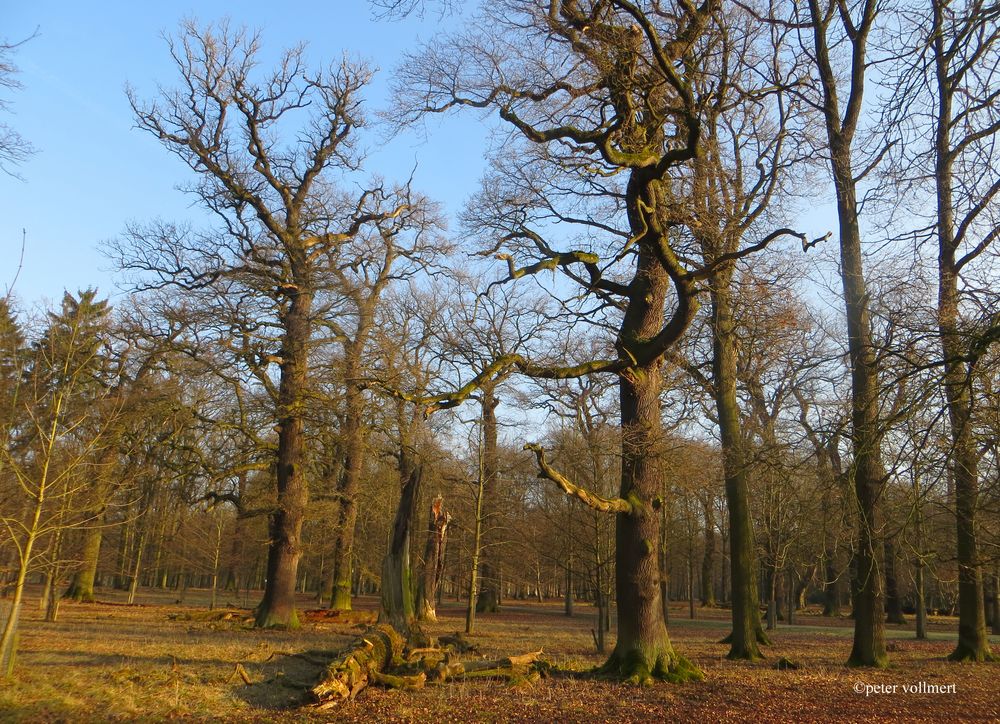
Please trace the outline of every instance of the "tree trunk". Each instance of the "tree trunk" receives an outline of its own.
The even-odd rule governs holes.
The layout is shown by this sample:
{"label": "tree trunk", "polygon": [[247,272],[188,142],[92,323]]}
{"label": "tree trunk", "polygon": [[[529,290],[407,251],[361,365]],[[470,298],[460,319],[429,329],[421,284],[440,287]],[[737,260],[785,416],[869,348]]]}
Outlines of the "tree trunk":
{"label": "tree trunk", "polygon": [[255,623],[256,627],[298,627],[299,622],[295,606],[295,587],[301,551],[301,531],[308,500],[308,491],[305,475],[306,464],[304,422],[308,366],[308,345],[311,332],[310,320],[312,297],[307,291],[308,280],[302,279],[297,290],[291,292],[291,301],[284,320],[285,326],[278,397],[277,507],[269,516],[269,543],[266,578],[263,598],[258,608]]}
{"label": "tree trunk", "polygon": [[993,573],[992,577],[994,594],[992,602],[992,631],[994,635],[1000,635],[1000,568]]}
{"label": "tree trunk", "polygon": [[673,680],[684,680],[700,673],[674,651],[664,623],[657,556],[660,517],[653,507],[653,501],[660,489],[659,471],[656,462],[656,454],[662,442],[660,432],[660,396],[661,384],[659,364],[653,364],[623,373],[620,378],[622,433],[622,473],[620,497],[634,502],[633,511],[616,515],[616,587],[618,634],[616,646],[602,670],[638,682],[648,681],[652,677]]}
{"label": "tree trunk", "polygon": [[437,496],[432,503],[428,523],[427,539],[424,550],[423,570],[419,585],[416,616],[418,621],[436,621],[436,602],[443,577],[448,530],[451,517],[443,508],[443,497]]}
{"label": "tree trunk", "polygon": [[895,547],[892,542],[887,540],[884,544],[885,570],[886,600],[886,623],[905,624],[906,620],[903,614],[901,597],[899,592],[898,579],[896,573],[896,564]]}
{"label": "tree trunk", "polygon": [[922,552],[918,550],[918,554],[916,564],[915,581],[916,609],[916,638],[922,640],[927,639],[927,615],[925,595],[924,572],[925,567]]}
{"label": "tree trunk", "polygon": [[[223,589],[227,591],[234,591],[238,596],[242,587],[242,581],[247,579],[246,571],[240,572],[243,562],[245,546],[245,534],[246,523],[245,519],[237,515],[235,520],[225,573]],[[244,472],[240,472],[237,476],[237,493],[242,499],[246,491],[246,476]]]}
{"label": "tree trunk", "polygon": [[[664,602],[661,596],[658,550],[660,537],[661,475],[660,457],[663,445],[661,405],[662,351],[647,361],[627,367],[618,373],[621,429],[621,473],[619,498],[631,503],[628,512],[616,512],[615,587],[617,610],[617,643],[602,671],[638,683],[655,678],[677,681],[703,677],[699,670],[673,650],[664,621]],[[696,309],[692,290],[683,280],[668,275],[661,252],[666,230],[649,226],[651,217],[639,205],[654,208],[663,189],[653,170],[633,170],[628,182],[627,197],[630,229],[644,229],[638,244],[635,276],[629,284],[628,300],[616,342],[619,357],[637,360],[644,354],[644,341],[656,338],[676,341],[688,326]],[[671,281],[677,294],[675,312],[665,327],[664,307]]]}
{"label": "tree trunk", "polygon": [[565,569],[565,583],[564,606],[564,615],[571,618],[574,614],[574,599],[572,565],[573,565],[572,556],[570,556]]}
{"label": "tree trunk", "polygon": [[716,606],[714,581],[715,537],[714,502],[710,497],[703,501],[704,523],[704,549],[701,567],[701,606],[712,607]]}
{"label": "tree trunk", "polygon": [[481,560],[479,593],[477,601],[477,613],[492,612],[499,612],[501,604],[501,593],[500,589],[502,552],[499,543],[498,477],[499,469],[497,424],[495,410],[499,402],[492,388],[484,387],[482,391],[481,411],[483,436],[484,516],[490,524],[484,526]]}
{"label": "tree trunk", "polygon": [[885,647],[883,591],[878,558],[881,523],[880,499],[885,477],[881,459],[881,433],[879,415],[877,359],[872,341],[868,297],[863,273],[860,231],[858,223],[855,185],[849,150],[838,137],[832,144],[832,155],[837,193],[840,236],[841,273],[845,299],[852,386],[851,434],[854,457],[854,485],[858,514],[858,535],[855,554],[854,640],[848,665],[884,667],[887,663]]}
{"label": "tree trunk", "polygon": [[0,638],[0,678],[11,676],[15,666],[19,633],[19,623],[27,575],[33,560],[33,550],[36,542],[45,500],[43,482],[35,497],[31,525],[26,527],[26,535],[19,550],[18,565],[11,604]]}
{"label": "tree trunk", "polygon": [[955,180],[954,157],[950,135],[953,127],[952,103],[955,91],[945,47],[946,3],[942,0],[933,0],[933,45],[938,97],[935,142],[938,251],[938,320],[944,364],[944,387],[951,433],[951,467],[953,472],[956,510],[959,602],[959,630],[957,646],[948,659],[955,661],[983,661],[992,659],[986,627],[982,577],[979,559],[975,518],[978,505],[978,455],[973,435],[972,409],[973,405],[971,370],[966,362],[966,351],[960,331],[959,286],[961,268],[957,260],[958,244],[955,234],[955,213],[953,191]]}
{"label": "tree trunk", "polygon": [[835,563],[835,549],[828,547],[824,555],[823,605],[822,616],[827,617],[835,617],[840,615],[840,601],[839,578]]}
{"label": "tree trunk", "polygon": [[837,74],[833,68],[827,34],[831,20],[819,6],[818,0],[810,0],[809,6],[813,35],[813,55],[819,74],[830,161],[836,194],[840,248],[840,263],[845,305],[851,378],[851,438],[854,457],[854,486],[858,517],[858,530],[855,552],[854,640],[848,665],[885,667],[887,663],[885,644],[882,579],[878,566],[879,534],[881,529],[880,500],[885,478],[881,455],[882,433],[880,426],[877,356],[872,340],[869,299],[864,278],[855,176],[852,163],[852,148],[864,92],[867,39],[877,15],[877,2],[868,0],[858,7],[862,17],[857,21],[850,19],[847,11],[839,16],[838,21],[849,26],[849,44],[852,48],[848,100],[841,114]]}
{"label": "tree trunk", "polygon": [[790,566],[786,575],[786,586],[785,590],[786,600],[786,624],[791,625],[793,620],[796,598],[794,591],[793,576],[792,566]]}
{"label": "tree trunk", "polygon": [[416,506],[422,475],[421,465],[413,465],[407,460],[410,452],[400,451],[400,462],[401,494],[394,521],[388,552],[383,561],[381,587],[381,604],[380,619],[389,623],[399,632],[408,637],[413,627],[415,618],[415,599],[409,553],[409,536],[416,510]]}
{"label": "tree trunk", "polygon": [[80,602],[95,602],[94,585],[104,530],[97,524],[84,531],[83,545],[81,551],[81,566],[74,574],[70,586],[64,594],[64,598]]}
{"label": "tree trunk", "polygon": [[749,498],[749,483],[743,445],[739,406],[737,399],[737,360],[735,344],[735,324],[732,311],[732,271],[731,267],[710,280],[710,293],[712,305],[713,353],[713,375],[715,399],[721,439],[729,526],[732,631],[726,640],[731,646],[726,658],[737,660],[753,660],[761,658],[759,643],[767,643],[767,638],[762,629],[757,586],[758,571],[756,550]]}
{"label": "tree trunk", "polygon": [[776,629],[778,615],[777,594],[777,577],[775,568],[769,564],[766,568],[765,579],[765,583],[767,595],[767,620],[766,625],[768,632]]}
{"label": "tree trunk", "polygon": [[346,347],[345,372],[345,414],[343,428],[343,440],[344,462],[338,491],[339,503],[337,526],[337,536],[334,547],[332,566],[333,587],[330,604],[332,610],[350,611],[352,607],[351,591],[353,544],[357,519],[357,496],[360,484],[365,444],[364,409],[364,397],[358,382],[360,378],[362,348],[357,343]]}

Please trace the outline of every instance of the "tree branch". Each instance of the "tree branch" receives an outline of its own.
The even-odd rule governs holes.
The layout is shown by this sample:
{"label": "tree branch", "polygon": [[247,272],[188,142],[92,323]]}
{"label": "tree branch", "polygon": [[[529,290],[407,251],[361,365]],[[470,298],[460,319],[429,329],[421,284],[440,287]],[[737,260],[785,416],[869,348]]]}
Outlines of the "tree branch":
{"label": "tree branch", "polygon": [[536,443],[526,443],[523,449],[533,451],[536,457],[539,468],[539,478],[548,479],[555,483],[568,495],[576,497],[593,510],[608,513],[624,513],[628,514],[633,512],[633,505],[627,500],[620,498],[608,499],[590,492],[574,484],[556,470],[549,466],[544,456],[544,448]]}

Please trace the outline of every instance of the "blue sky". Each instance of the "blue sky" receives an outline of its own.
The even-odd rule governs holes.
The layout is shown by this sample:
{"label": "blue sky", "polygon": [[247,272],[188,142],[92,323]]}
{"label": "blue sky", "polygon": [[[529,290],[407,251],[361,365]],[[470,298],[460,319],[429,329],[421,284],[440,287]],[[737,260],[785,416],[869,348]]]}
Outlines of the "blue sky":
{"label": "blue sky", "polygon": [[[178,77],[160,34],[174,32],[182,18],[193,17],[205,23],[229,16],[233,23],[261,29],[268,56],[300,41],[307,41],[310,61],[319,64],[339,59],[345,52],[380,69],[368,93],[372,111],[384,104],[388,76],[402,52],[431,37],[440,25],[435,15],[398,22],[375,21],[365,0],[282,3],[267,2],[97,3],[44,2],[4,3],[0,13],[1,34],[10,42],[25,38],[38,29],[38,36],[21,47],[15,57],[23,89],[9,96],[14,114],[6,119],[39,150],[19,171],[24,181],[0,175],[0,293],[12,282],[25,229],[27,239],[24,262],[14,290],[22,310],[61,297],[63,291],[95,285],[108,295],[116,292],[112,270],[97,246],[120,233],[128,220],[198,218],[191,199],[174,188],[191,174],[152,137],[135,129],[123,88],[128,81],[146,98],[154,95],[157,81],[170,87]],[[403,180],[417,164],[416,185],[454,214],[475,187],[482,170],[487,128],[473,115],[431,121],[427,134],[401,136],[382,146],[372,133],[368,171]]]}

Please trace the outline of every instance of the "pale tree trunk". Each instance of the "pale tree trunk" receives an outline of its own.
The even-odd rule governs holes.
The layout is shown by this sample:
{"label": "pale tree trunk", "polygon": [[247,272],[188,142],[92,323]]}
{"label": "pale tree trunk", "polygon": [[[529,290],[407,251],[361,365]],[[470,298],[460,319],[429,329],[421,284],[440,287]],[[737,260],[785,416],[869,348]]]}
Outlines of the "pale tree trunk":
{"label": "pale tree trunk", "polygon": [[468,585],[468,598],[465,625],[465,632],[470,635],[473,631],[477,606],[478,578],[482,540],[485,478],[483,443],[483,432],[481,426],[479,432],[477,485],[475,495],[475,522],[471,562]]}
{"label": "pale tree trunk", "polygon": [[332,577],[333,583],[330,608],[334,610],[351,611],[353,546],[357,517],[357,505],[356,498],[359,491],[365,444],[364,411],[364,397],[358,382],[361,368],[361,348],[355,343],[345,348],[345,404],[343,430],[343,446],[344,460],[338,492],[338,509],[337,530],[332,561]]}
{"label": "pale tree trunk", "polygon": [[923,640],[927,638],[927,616],[925,592],[924,572],[925,566],[922,553],[918,552],[915,575],[916,615],[916,629],[915,638]]}
{"label": "pale tree trunk", "polygon": [[[22,607],[27,574],[33,560],[34,547],[38,538],[47,485],[47,481],[40,484],[33,501],[30,524],[25,527],[25,537],[20,546],[16,576],[13,589],[13,596],[4,627],[0,636],[0,676],[7,677],[12,675],[16,659],[20,615]],[[55,438],[55,426],[53,425],[50,438]],[[45,463],[47,471],[49,459]],[[51,455],[51,445],[50,443],[49,460]]]}
{"label": "pale tree trunk", "polygon": [[714,502],[710,497],[702,501],[704,520],[704,549],[701,567],[701,605],[707,607],[714,607],[716,603],[714,582],[715,540]]}
{"label": "pale tree trunk", "polygon": [[81,563],[64,595],[68,599],[80,602],[91,602],[95,601],[94,584],[99,561],[107,507],[114,488],[112,476],[114,474],[116,450],[111,446],[105,446],[101,452],[96,464],[94,489],[90,491],[90,508],[87,512],[90,519],[86,523],[81,554]]}
{"label": "pale tree trunk", "polygon": [[95,522],[92,527],[85,529],[81,554],[81,562],[80,567],[74,575],[70,585],[63,596],[68,599],[80,602],[91,602],[95,601],[94,585],[99,559],[103,535],[103,528]]}

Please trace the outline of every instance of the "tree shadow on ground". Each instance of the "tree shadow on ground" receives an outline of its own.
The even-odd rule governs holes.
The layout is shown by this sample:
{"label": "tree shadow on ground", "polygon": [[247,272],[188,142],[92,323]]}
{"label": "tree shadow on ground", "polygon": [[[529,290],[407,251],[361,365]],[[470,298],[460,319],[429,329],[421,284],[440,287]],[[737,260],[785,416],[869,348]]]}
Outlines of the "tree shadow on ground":
{"label": "tree shadow on ground", "polygon": [[339,651],[319,650],[309,650],[292,654],[276,653],[264,662],[247,667],[245,673],[250,677],[250,683],[245,683],[238,678],[234,696],[255,708],[269,710],[281,710],[301,707],[314,701],[309,691],[321,678],[328,663],[338,655]]}

